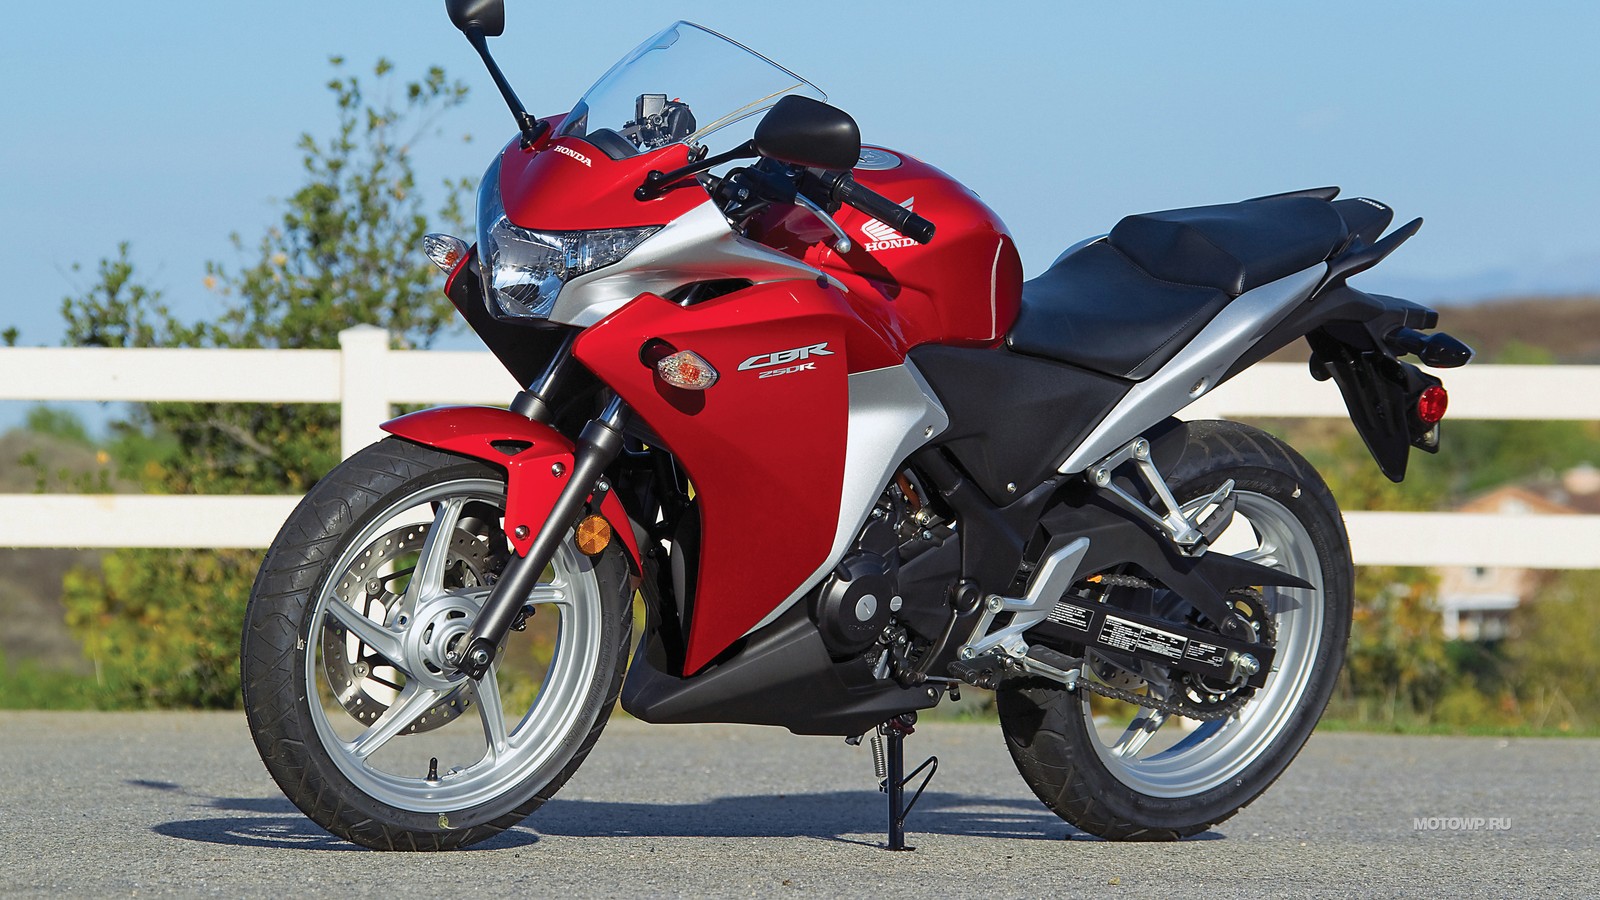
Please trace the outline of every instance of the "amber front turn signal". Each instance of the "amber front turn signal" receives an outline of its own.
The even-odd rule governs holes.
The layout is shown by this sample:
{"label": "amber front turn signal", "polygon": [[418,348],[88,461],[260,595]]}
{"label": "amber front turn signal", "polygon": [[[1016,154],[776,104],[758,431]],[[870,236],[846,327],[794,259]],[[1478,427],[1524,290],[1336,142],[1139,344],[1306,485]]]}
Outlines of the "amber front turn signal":
{"label": "amber front turn signal", "polygon": [[698,354],[686,350],[676,352],[659,360],[655,365],[657,373],[667,383],[680,388],[692,390],[706,390],[717,382],[720,374]]}
{"label": "amber front turn signal", "polygon": [[606,519],[598,515],[592,515],[583,519],[576,528],[575,541],[580,551],[589,556],[597,556],[606,549],[612,539],[612,529]]}

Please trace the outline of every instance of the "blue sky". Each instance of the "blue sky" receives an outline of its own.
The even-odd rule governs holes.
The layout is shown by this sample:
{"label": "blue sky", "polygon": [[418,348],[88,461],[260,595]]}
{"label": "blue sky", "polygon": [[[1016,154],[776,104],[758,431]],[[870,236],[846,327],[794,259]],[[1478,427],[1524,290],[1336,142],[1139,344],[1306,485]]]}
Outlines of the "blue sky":
{"label": "blue sky", "polygon": [[[1401,217],[1426,216],[1424,232],[1363,283],[1372,288],[1429,296],[1529,289],[1600,291],[1600,156],[1600,5],[1580,3],[947,3],[822,5],[781,13],[767,3],[651,2],[562,3],[509,0],[508,29],[492,46],[524,100],[539,113],[562,111],[623,52],[673,19],[688,18],[732,36],[810,78],[859,120],[866,140],[913,152],[970,184],[1009,222],[1031,275],[1081,236],[1105,231],[1123,214],[1330,184],[1389,202]],[[0,111],[0,264],[9,275],[0,325],[16,324],[29,345],[59,341],[59,299],[91,281],[71,264],[92,265],[128,239],[145,278],[185,315],[206,315],[214,299],[201,288],[204,260],[235,261],[227,236],[237,230],[250,244],[278,215],[276,201],[299,186],[298,134],[332,128],[326,57],[339,53],[363,70],[384,55],[412,74],[436,63],[474,87],[475,99],[442,121],[443,135],[419,151],[424,183],[479,171],[511,130],[510,120],[466,42],[450,27],[439,0],[125,3],[82,0],[27,19],[37,4],[9,4],[0,27]]]}

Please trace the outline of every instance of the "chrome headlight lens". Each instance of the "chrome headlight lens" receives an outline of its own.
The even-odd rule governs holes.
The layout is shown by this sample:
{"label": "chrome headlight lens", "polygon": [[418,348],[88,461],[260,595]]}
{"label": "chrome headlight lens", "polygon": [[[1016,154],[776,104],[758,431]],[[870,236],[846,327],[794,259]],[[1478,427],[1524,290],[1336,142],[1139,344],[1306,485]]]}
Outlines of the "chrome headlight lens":
{"label": "chrome headlight lens", "polygon": [[481,268],[487,283],[486,297],[489,312],[497,318],[548,318],[564,284],[572,279],[621,260],[639,244],[659,230],[660,226],[572,231],[535,231],[514,225],[506,219],[499,187],[499,159],[486,171],[479,193],[478,246]]}

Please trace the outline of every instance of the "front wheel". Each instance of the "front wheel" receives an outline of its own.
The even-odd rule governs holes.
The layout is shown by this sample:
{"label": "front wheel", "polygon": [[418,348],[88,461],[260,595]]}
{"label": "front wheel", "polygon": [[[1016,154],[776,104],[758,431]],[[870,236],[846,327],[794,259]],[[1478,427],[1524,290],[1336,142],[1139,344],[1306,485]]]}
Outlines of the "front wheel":
{"label": "front wheel", "polygon": [[525,616],[488,673],[478,682],[449,670],[443,655],[466,631],[510,555],[502,529],[507,485],[503,469],[390,437],[356,454],[319,482],[290,516],[263,562],[246,611],[241,672],[246,713],[260,755],[281,789],[309,817],[338,837],[377,849],[434,850],[466,846],[510,828],[550,797],[575,771],[598,737],[620,688],[630,623],[625,562],[616,545],[592,559],[565,540],[527,601]]}
{"label": "front wheel", "polygon": [[[1020,773],[1045,804],[1068,822],[1091,834],[1115,840],[1172,840],[1199,832],[1234,815],[1275,781],[1304,745],[1328,701],[1342,663],[1351,620],[1353,575],[1347,537],[1334,497],[1312,467],[1290,447],[1264,432],[1231,422],[1198,422],[1184,425],[1182,457],[1164,475],[1179,503],[1208,495],[1229,478],[1236,482],[1237,513],[1212,549],[1288,572],[1312,584],[1311,590],[1269,587],[1240,594],[1237,607],[1277,649],[1272,670],[1260,690],[1237,692],[1132,660],[1087,655],[1083,677],[1111,693],[1153,698],[1152,705],[1107,701],[1088,688],[1069,693],[1056,684],[1028,678],[1006,682],[997,693],[997,705],[1008,746]],[[1193,623],[1194,609],[1167,591],[1126,579],[1109,601],[1172,616],[1174,622]],[[1191,718],[1170,711],[1183,705],[1197,714]]]}

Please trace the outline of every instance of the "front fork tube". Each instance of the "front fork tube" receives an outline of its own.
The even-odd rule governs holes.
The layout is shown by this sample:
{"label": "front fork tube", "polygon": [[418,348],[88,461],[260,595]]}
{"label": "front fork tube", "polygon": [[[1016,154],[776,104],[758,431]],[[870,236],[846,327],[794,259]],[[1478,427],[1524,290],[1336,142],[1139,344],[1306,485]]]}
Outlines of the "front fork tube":
{"label": "front fork tube", "polygon": [[599,418],[589,421],[575,444],[574,460],[568,481],[525,556],[512,556],[481,609],[472,628],[446,656],[446,661],[474,679],[480,679],[495,659],[497,653],[535,585],[595,489],[606,468],[620,455],[624,445],[622,430],[629,412],[620,398],[614,397]]}
{"label": "front fork tube", "polygon": [[510,411],[534,421],[548,424],[553,416],[553,412],[549,404],[559,381],[571,357],[572,349],[580,329],[570,329],[537,380],[516,395],[509,407]]}

